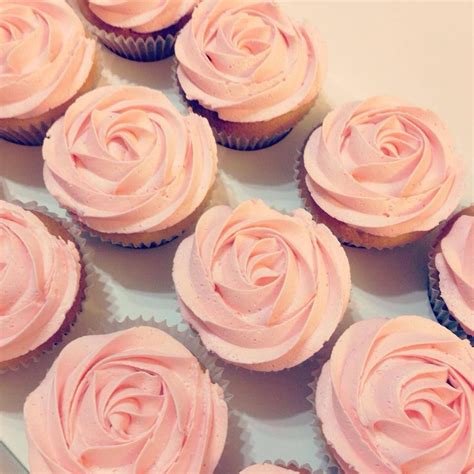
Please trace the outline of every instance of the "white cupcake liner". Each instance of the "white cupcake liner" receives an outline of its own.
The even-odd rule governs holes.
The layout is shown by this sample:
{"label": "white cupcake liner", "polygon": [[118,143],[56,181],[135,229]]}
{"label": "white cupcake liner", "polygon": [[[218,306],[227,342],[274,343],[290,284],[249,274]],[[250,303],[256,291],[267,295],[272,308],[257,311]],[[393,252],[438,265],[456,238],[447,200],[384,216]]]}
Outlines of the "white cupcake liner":
{"label": "white cupcake liner", "polygon": [[[20,362],[0,369],[0,375],[11,371],[15,371],[26,368],[33,364],[38,362],[44,354],[49,354],[58,350],[63,347],[71,340],[75,338],[75,328],[84,312],[84,307],[90,294],[91,290],[95,285],[96,280],[96,276],[92,262],[92,251],[86,247],[86,243],[85,239],[81,237],[80,229],[71,222],[58,216],[36,202],[32,201],[25,203],[15,200],[10,202],[27,210],[41,213],[53,219],[61,224],[73,238],[78,247],[82,271],[84,272],[84,295],[79,304],[79,308],[75,316],[75,320],[70,325],[67,329],[62,331],[58,336],[57,340],[48,347],[39,352],[33,349],[31,356]],[[9,361],[5,361],[7,365]]]}
{"label": "white cupcake liner", "polygon": [[99,28],[88,21],[81,14],[81,17],[86,25],[88,30],[112,52],[126,59],[143,62],[147,62],[156,61],[170,57],[174,54],[174,47],[176,40],[176,35],[168,34],[165,36],[157,35],[156,33],[145,38],[141,37],[136,38],[129,36],[112,32],[108,32]]}
{"label": "white cupcake liner", "polygon": [[467,339],[470,343],[474,347],[474,336],[467,334],[458,320],[452,314],[448,308],[446,303],[442,296],[439,281],[439,273],[435,265],[435,257],[439,250],[440,243],[445,229],[452,222],[449,218],[440,228],[438,235],[435,241],[431,246],[428,257],[428,294],[431,307],[434,315],[439,323],[448,329],[461,339]]}

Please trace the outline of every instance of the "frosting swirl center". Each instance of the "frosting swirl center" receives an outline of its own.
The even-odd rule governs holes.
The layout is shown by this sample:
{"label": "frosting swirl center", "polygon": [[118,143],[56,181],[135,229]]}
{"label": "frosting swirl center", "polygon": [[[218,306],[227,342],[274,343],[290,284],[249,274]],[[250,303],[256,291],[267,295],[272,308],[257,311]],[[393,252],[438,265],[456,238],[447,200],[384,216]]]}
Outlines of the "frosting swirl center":
{"label": "frosting swirl center", "polygon": [[337,220],[376,236],[395,237],[406,234],[431,230],[450,214],[458,204],[463,190],[462,164],[459,158],[454,152],[447,130],[436,115],[430,111],[408,105],[397,99],[379,95],[360,102],[346,104],[328,114],[321,127],[315,130],[309,139],[304,152],[304,165],[307,172],[306,184],[316,204],[324,211]]}
{"label": "frosting swirl center", "polygon": [[[62,472],[83,474],[92,472],[141,473],[165,473],[190,472],[209,474],[213,472],[222,453],[227,431],[227,408],[221,387],[212,383],[208,372],[203,371],[197,359],[182,345],[166,333],[151,327],[136,327],[131,329],[111,334],[85,337],[73,341],[62,351],[42,383],[28,398],[25,405],[25,416],[30,448],[30,466],[36,472]],[[43,422],[47,412],[49,422],[45,427]]]}
{"label": "frosting swirl center", "polygon": [[177,73],[180,84],[189,100],[196,100],[203,106],[216,112],[222,120],[238,122],[251,122],[266,121],[285,114],[313,100],[319,92],[326,68],[326,49],[316,30],[292,21],[275,2],[268,0],[261,1],[251,0],[205,0],[196,7],[191,20],[183,29],[177,40],[176,53],[179,63]]}
{"label": "frosting swirl center", "polygon": [[205,213],[198,222],[195,235],[182,242],[176,253],[173,268],[173,276],[183,315],[199,333],[205,345],[229,362],[256,370],[279,370],[299,364],[319,350],[335,329],[346,308],[350,291],[350,276],[347,258],[336,239],[325,226],[316,225],[309,214],[300,208],[291,215],[286,215],[273,210],[261,201],[246,201],[233,210],[226,206],[216,206]]}
{"label": "frosting swirl center", "polygon": [[84,27],[72,9],[66,2],[58,0],[44,0],[30,1],[8,0],[0,3],[0,118],[28,118],[38,116],[66,102],[77,93],[89,76],[95,56],[95,41],[86,38]]}
{"label": "frosting swirl center", "polygon": [[90,228],[101,232],[131,234],[139,232],[151,232],[172,227],[192,214],[204,200],[214,182],[217,171],[217,151],[211,128],[205,119],[194,114],[183,116],[160,91],[138,86],[110,86],[97,89],[79,98],[68,110],[65,116],[53,125],[43,146],[45,184],[50,192],[66,207],[72,211]]}

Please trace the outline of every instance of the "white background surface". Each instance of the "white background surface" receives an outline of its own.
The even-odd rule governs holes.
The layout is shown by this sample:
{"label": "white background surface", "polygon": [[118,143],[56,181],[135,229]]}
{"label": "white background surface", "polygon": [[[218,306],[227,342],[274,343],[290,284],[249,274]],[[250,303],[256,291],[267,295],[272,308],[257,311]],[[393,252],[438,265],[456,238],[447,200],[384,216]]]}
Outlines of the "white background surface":
{"label": "white background surface", "polygon": [[[373,2],[308,2],[282,2],[293,16],[304,18],[318,26],[329,46],[329,74],[315,110],[282,142],[266,150],[248,153],[218,148],[222,180],[220,199],[233,203],[257,196],[279,209],[288,211],[301,205],[293,179],[293,160],[308,134],[329,110],[345,101],[380,94],[399,96],[417,105],[434,110],[448,124],[457,151],[465,158],[468,179],[464,204],[473,201],[472,90],[472,2]],[[305,399],[310,392],[306,385],[311,381],[311,363],[289,371],[266,375],[251,373],[226,366],[224,377],[230,380],[230,391],[235,395],[230,408],[236,410],[242,426],[230,433],[220,472],[235,473],[251,462],[280,458],[318,466],[313,439],[311,406]],[[432,317],[426,293],[426,251],[429,238],[420,243],[403,249],[382,252],[346,249],[350,260],[353,284],[352,301],[342,327],[363,318],[416,314]],[[171,277],[172,260],[179,241],[153,250],[126,250],[88,238],[88,246],[94,253],[93,260],[98,276],[104,280],[116,315],[161,315],[174,322],[179,321]],[[37,386],[57,352],[27,369],[0,376],[0,437],[26,465],[27,461],[27,445],[21,411],[26,395]],[[5,177],[8,196],[25,201],[35,200],[60,214],[64,214],[43,187],[41,149],[18,146],[0,141],[0,175]],[[170,72],[173,59],[151,64],[134,63],[105,52],[104,64],[117,74],[131,81],[163,90],[184,111],[174,90]],[[106,316],[109,303],[100,284],[90,294],[80,327]]]}

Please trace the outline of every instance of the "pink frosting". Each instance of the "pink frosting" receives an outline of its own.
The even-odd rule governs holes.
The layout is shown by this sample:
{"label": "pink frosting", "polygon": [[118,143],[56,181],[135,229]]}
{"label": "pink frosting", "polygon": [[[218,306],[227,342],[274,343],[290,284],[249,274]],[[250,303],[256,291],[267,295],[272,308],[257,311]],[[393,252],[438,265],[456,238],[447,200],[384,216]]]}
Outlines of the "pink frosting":
{"label": "pink frosting", "polygon": [[183,117],[162,92],[137,86],[111,86],[97,89],[81,97],[69,108],[65,116],[56,122],[50,130],[43,146],[45,184],[53,196],[90,228],[101,232],[126,234],[157,231],[171,227],[189,216],[203,201],[214,182],[217,169],[217,150],[211,129],[206,119],[194,114]]}
{"label": "pink frosting", "polygon": [[174,259],[173,277],[184,317],[199,333],[205,345],[226,361],[254,370],[267,371],[279,370],[297,365],[316,353],[330,337],[343,316],[347,306],[350,292],[350,273],[347,257],[336,239],[324,225],[316,225],[306,210],[298,209],[290,216],[274,211],[261,201],[246,201],[233,210],[226,206],[217,206],[206,212],[198,222],[195,234],[181,243]]}
{"label": "pink frosting", "polygon": [[442,296],[450,312],[460,323],[467,334],[474,335],[474,216],[463,215],[457,219],[447,236],[441,240],[441,252],[435,256],[435,265],[439,273],[439,283]]}
{"label": "pink frosting", "polygon": [[265,463],[263,464],[256,464],[248,467],[241,471],[240,474],[286,474],[290,473],[294,474],[296,471],[277,466],[273,464]]}
{"label": "pink frosting", "polygon": [[179,82],[189,100],[197,100],[203,107],[217,112],[221,119],[236,122],[251,122],[266,121],[285,114],[314,99],[320,90],[326,69],[326,52],[325,47],[317,32],[311,27],[297,24],[285,15],[281,8],[272,0],[205,0],[196,7],[191,20],[182,31],[177,40],[175,51],[179,64],[177,72]]}
{"label": "pink frosting", "polygon": [[66,102],[78,92],[90,74],[95,54],[95,41],[86,38],[82,23],[69,5],[63,0],[3,0],[0,4],[0,119],[11,118],[29,118],[38,116]]}
{"label": "pink frosting", "polygon": [[474,467],[474,349],[441,325],[427,319],[415,316],[401,316],[394,319],[373,319],[355,323],[343,334],[334,347],[330,360],[324,367],[318,383],[316,395],[316,408],[325,437],[346,473],[409,474],[470,473]]}
{"label": "pink frosting", "polygon": [[66,243],[61,239],[50,234],[44,224],[32,213],[12,204],[0,200],[0,362],[11,360],[26,354],[37,348],[53,336],[64,322],[65,316],[74,303],[78,291],[81,270],[79,254],[74,244],[70,242]]}
{"label": "pink frosting", "polygon": [[176,23],[183,17],[192,11],[198,0],[149,0],[145,1],[129,0],[89,0],[89,6],[93,13],[104,22],[112,26],[131,30],[140,33],[149,33],[158,31],[166,28]]}
{"label": "pink frosting", "polygon": [[166,333],[152,327],[138,327],[112,334],[81,337],[68,345],[61,353],[41,384],[26,400],[24,412],[29,445],[29,463],[32,472],[43,473],[156,473],[169,474],[192,473],[201,474],[212,473],[222,453],[227,431],[227,408],[221,387],[212,383],[208,373],[203,371],[195,357],[182,345]]}
{"label": "pink frosting", "polygon": [[380,96],[342,106],[327,115],[322,126],[313,132],[305,148],[304,161],[308,175],[306,181],[311,194],[317,205],[334,218],[373,235],[393,237],[417,231],[427,231],[432,229],[451,214],[459,203],[462,193],[462,167],[459,159],[454,153],[445,127],[433,112],[407,105],[397,99]]}

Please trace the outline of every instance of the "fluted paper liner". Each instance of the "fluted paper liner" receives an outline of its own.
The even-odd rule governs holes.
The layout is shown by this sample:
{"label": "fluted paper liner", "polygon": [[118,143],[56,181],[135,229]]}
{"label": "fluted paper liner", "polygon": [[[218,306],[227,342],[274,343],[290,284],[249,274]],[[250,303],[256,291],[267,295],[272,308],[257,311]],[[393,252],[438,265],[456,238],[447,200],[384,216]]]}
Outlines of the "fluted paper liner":
{"label": "fluted paper liner", "polygon": [[450,220],[444,222],[433,244],[430,249],[428,257],[428,290],[429,300],[434,314],[437,320],[440,324],[448,329],[460,338],[469,340],[471,346],[474,346],[474,337],[466,333],[460,323],[452,314],[448,308],[445,301],[442,296],[439,281],[439,273],[435,265],[435,259],[436,255],[440,250],[441,239],[446,235],[446,230],[466,209],[454,215]]}
{"label": "fluted paper liner", "polygon": [[83,310],[83,303],[87,298],[94,281],[94,275],[93,266],[91,262],[91,252],[87,249],[85,240],[81,236],[81,231],[71,222],[56,215],[43,206],[34,201],[24,203],[14,200],[12,204],[19,206],[29,211],[33,211],[43,214],[61,224],[74,240],[79,251],[82,276],[81,277],[82,286],[79,287],[80,297],[78,301],[78,308],[70,324],[61,328],[46,341],[41,349],[36,348],[23,356],[19,356],[20,362],[10,364],[5,360],[0,370],[0,374],[7,373],[10,369],[14,371],[28,367],[39,360],[43,354],[50,353],[65,345],[67,341],[74,336],[74,327]]}
{"label": "fluted paper liner", "polygon": [[176,40],[176,35],[168,34],[165,36],[155,34],[151,34],[145,38],[134,38],[130,36],[105,31],[101,29],[84,19],[84,15],[80,14],[90,32],[95,36],[110,50],[114,53],[129,60],[148,62],[164,59],[174,54],[174,47]]}

